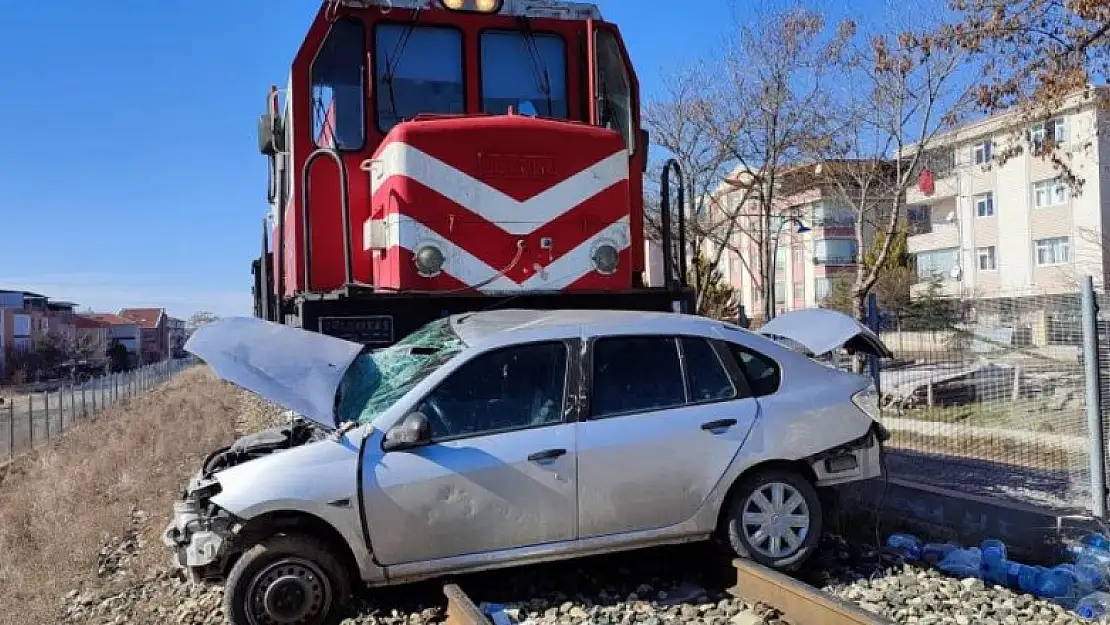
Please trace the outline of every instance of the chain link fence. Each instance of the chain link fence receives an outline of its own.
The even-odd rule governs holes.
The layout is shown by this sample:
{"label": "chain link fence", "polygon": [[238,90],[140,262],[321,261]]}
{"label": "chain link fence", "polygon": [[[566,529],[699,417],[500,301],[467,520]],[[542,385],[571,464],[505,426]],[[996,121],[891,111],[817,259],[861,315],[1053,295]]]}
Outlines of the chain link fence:
{"label": "chain link fence", "polygon": [[75,423],[86,419],[98,412],[153,388],[196,362],[194,358],[167,360],[132,370],[96,378],[80,384],[64,383],[50,391],[22,392],[0,388],[0,396],[4,401],[0,405],[0,462],[13,458],[18,453],[50,442]]}
{"label": "chain link fence", "polygon": [[927,298],[899,311],[881,311],[879,333],[896,357],[881,364],[880,377],[884,423],[892,434],[888,471],[893,475],[957,491],[1062,508],[1091,508],[1090,440],[1086,415],[1083,358],[1082,299],[1078,283],[1072,293],[1031,293],[1018,297]]}

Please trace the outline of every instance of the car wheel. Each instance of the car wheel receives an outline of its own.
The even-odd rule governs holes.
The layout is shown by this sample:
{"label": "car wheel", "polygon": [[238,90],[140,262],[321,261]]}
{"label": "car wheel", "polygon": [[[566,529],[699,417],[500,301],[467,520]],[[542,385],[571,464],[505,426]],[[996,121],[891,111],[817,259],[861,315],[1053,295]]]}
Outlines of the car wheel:
{"label": "car wheel", "polygon": [[760,564],[784,571],[795,571],[813,554],[822,531],[822,509],[816,490],[808,480],[797,472],[770,468],[745,477],[735,490],[728,504],[724,529],[727,540],[734,553],[742,558],[749,558]]}
{"label": "car wheel", "polygon": [[297,535],[276,535],[265,540],[243,553],[230,571],[225,586],[223,609],[231,625],[271,625],[289,623],[309,625],[323,625],[339,622],[342,607],[349,595],[349,577],[346,569],[328,547],[314,538]]}

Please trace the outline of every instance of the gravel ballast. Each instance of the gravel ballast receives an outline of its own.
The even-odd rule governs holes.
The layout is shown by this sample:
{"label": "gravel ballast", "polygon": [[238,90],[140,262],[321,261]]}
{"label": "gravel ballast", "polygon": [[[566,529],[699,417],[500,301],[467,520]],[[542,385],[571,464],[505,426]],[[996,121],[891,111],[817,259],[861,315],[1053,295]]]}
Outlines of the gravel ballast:
{"label": "gravel ballast", "polygon": [[[788,622],[772,607],[748,605],[725,592],[736,580],[727,562],[709,544],[659,549],[465,576],[456,580],[477,604],[497,603],[514,622],[550,625],[661,625],[672,623],[702,623],[706,625],[808,625]],[[1091,623],[1057,605],[974,579],[956,580],[935,571],[902,564],[896,558],[863,549],[851,554],[837,540],[828,542],[803,577],[829,593],[901,623],[919,625],[1075,625]],[[168,570],[111,595],[93,596],[74,591],[62,598],[60,620],[64,623],[152,623],[213,624],[226,622],[220,610],[222,591],[216,586],[190,584],[179,574]],[[439,583],[430,582],[364,592],[353,603],[344,625],[428,625],[445,621],[445,601]],[[119,557],[121,549],[158,548],[120,540],[112,550],[114,562],[126,567],[127,557]]]}

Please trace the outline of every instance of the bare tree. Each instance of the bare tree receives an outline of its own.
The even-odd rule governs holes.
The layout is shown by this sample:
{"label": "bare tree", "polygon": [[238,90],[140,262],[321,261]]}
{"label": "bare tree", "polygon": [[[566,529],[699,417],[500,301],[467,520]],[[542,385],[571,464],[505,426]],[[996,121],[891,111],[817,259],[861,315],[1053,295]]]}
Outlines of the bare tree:
{"label": "bare tree", "polygon": [[866,45],[853,46],[837,63],[850,88],[831,101],[827,131],[828,141],[817,144],[815,174],[822,178],[841,205],[852,213],[855,241],[860,252],[878,242],[868,263],[859,259],[850,292],[852,309],[859,319],[865,319],[867,298],[889,264],[888,259],[896,242],[900,220],[905,216],[906,192],[918,182],[921,169],[939,134],[953,127],[968,110],[971,98],[970,84],[961,83],[960,67],[967,55],[956,47],[922,44],[928,36],[906,31],[895,37],[881,33],[868,38]]}
{"label": "bare tree", "polygon": [[[710,222],[703,217],[709,212],[707,205],[713,189],[728,172],[729,155],[714,139],[713,134],[704,122],[710,117],[703,112],[714,105],[708,98],[713,81],[710,73],[706,72],[703,65],[695,65],[666,79],[663,96],[646,104],[643,115],[645,125],[651,133],[653,143],[678,162],[682,172],[682,182],[686,193],[687,239],[692,250],[701,250],[707,235],[706,228]],[[645,212],[647,236],[658,243],[662,241],[661,207],[660,203],[662,163],[657,161],[649,169],[645,183],[647,203]],[[711,275],[700,271],[701,263],[691,263],[694,273],[694,285],[699,295],[708,288]],[[677,249],[663,251],[671,254],[677,268]],[[709,266],[716,266],[720,258],[718,253]]]}
{"label": "bare tree", "polygon": [[186,322],[186,332],[191,336],[194,331],[201,326],[219,319],[219,317],[212,313],[207,311],[197,311],[189,317],[189,318]]}
{"label": "bare tree", "polygon": [[[813,145],[824,141],[824,116],[830,102],[825,80],[852,33],[839,27],[829,34],[823,14],[797,3],[784,9],[751,16],[740,28],[735,47],[726,55],[721,88],[714,95],[718,105],[705,110],[707,127],[735,166],[735,175],[728,181],[734,190],[726,201],[719,202],[716,222],[706,230],[716,246],[734,251],[754,285],[759,288],[767,318],[774,315],[774,277],[771,271],[778,233],[772,226],[772,218],[781,211],[780,197],[791,193],[783,177],[805,160]],[[752,247],[759,251],[755,260],[751,258]]]}

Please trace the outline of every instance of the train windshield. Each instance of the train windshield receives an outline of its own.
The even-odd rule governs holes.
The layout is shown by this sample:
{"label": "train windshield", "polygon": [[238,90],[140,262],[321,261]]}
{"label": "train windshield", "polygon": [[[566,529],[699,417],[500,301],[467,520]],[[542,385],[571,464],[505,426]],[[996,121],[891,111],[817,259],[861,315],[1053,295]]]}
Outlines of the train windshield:
{"label": "train windshield", "polygon": [[400,122],[414,117],[419,114],[452,114],[465,112],[464,84],[463,33],[454,27],[426,26],[399,23],[385,23],[377,26],[375,41],[375,69],[377,120],[380,130],[387,131]]}
{"label": "train windshield", "polygon": [[482,112],[503,115],[511,105],[518,113],[560,118],[568,118],[566,74],[566,43],[560,35],[511,31],[485,31],[481,36],[481,84]]}

